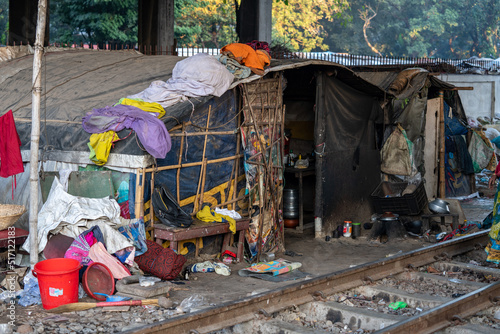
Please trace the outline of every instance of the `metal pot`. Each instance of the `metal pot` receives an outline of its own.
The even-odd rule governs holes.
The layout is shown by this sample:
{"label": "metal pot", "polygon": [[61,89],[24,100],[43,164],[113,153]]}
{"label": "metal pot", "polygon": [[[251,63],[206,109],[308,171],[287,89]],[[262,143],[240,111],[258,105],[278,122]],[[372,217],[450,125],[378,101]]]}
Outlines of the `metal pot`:
{"label": "metal pot", "polygon": [[449,207],[449,203],[439,198],[436,198],[436,199],[428,203],[429,211],[430,209],[433,213],[440,214],[449,214],[450,212]]}
{"label": "metal pot", "polygon": [[399,215],[391,212],[386,212],[380,216],[379,220],[384,221],[395,221],[399,220]]}

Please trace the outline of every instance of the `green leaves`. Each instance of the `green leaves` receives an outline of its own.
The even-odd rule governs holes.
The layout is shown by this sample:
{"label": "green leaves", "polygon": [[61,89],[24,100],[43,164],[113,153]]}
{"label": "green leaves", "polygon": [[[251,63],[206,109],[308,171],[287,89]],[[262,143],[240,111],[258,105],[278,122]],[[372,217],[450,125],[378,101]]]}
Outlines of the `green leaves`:
{"label": "green leaves", "polygon": [[137,0],[122,0],[118,1],[108,0],[81,0],[77,1],[69,0],[50,0],[51,22],[51,42],[70,43],[77,42],[104,43],[135,44],[137,40]]}

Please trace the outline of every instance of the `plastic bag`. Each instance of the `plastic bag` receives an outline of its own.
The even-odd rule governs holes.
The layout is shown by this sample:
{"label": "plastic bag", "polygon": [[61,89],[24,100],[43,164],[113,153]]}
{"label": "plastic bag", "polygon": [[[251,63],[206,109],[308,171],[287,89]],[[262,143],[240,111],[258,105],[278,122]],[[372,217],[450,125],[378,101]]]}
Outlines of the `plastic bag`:
{"label": "plastic bag", "polygon": [[160,278],[152,276],[142,276],[139,278],[139,282],[140,286],[146,287],[149,286],[153,286],[156,282],[160,282],[161,280]]}
{"label": "plastic bag", "polygon": [[34,277],[31,271],[23,278],[24,285],[24,289],[19,300],[18,304],[24,307],[36,304],[41,304],[42,302],[37,278]]}
{"label": "plastic bag", "polygon": [[413,143],[407,138],[405,130],[399,124],[394,130],[386,141],[381,151],[381,171],[387,174],[400,175],[412,175],[417,172],[413,159]]}
{"label": "plastic bag", "polygon": [[193,312],[197,310],[202,306],[206,305],[207,303],[205,299],[202,295],[192,295],[191,297],[185,298],[177,308],[178,311],[181,312],[188,313]]}
{"label": "plastic bag", "polygon": [[480,173],[483,169],[487,167],[491,159],[494,152],[492,148],[488,146],[477,132],[473,131],[470,143],[468,149],[470,155],[472,159],[475,174],[476,173]]}

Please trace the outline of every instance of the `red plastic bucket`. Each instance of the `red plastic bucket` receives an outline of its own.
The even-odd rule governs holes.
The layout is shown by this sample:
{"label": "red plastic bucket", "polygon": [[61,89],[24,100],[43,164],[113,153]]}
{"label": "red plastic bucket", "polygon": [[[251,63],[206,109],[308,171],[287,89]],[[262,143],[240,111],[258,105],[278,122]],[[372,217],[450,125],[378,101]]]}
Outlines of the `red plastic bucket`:
{"label": "red plastic bucket", "polygon": [[34,265],[33,275],[38,278],[39,287],[42,301],[42,305],[44,309],[51,309],[65,304],[78,302],[79,271],[82,266],[78,260],[62,258],[55,258],[42,261]]}

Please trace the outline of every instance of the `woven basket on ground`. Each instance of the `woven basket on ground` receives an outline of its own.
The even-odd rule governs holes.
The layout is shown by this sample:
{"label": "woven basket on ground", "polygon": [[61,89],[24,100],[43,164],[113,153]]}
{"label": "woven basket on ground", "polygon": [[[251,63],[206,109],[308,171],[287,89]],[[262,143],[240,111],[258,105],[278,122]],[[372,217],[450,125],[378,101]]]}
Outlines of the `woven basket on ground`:
{"label": "woven basket on ground", "polygon": [[26,212],[26,208],[22,205],[21,205],[0,204],[0,230],[4,230],[13,225],[19,218],[22,214]]}

